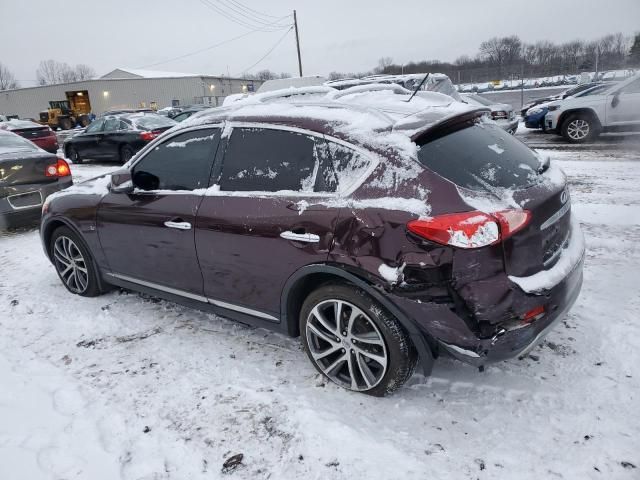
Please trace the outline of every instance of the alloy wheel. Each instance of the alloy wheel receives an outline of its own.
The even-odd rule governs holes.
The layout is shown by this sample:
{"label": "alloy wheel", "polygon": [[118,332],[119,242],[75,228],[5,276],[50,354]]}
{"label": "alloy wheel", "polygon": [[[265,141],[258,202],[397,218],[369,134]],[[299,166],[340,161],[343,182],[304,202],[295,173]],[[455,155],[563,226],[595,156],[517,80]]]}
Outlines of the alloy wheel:
{"label": "alloy wheel", "polygon": [[344,300],[330,299],[318,303],[311,311],[307,319],[305,332],[311,356],[318,367],[331,381],[345,388],[356,391],[370,390],[380,383],[387,370],[388,362],[388,353],[383,337],[378,328],[365,312],[356,306]]}
{"label": "alloy wheel", "polygon": [[588,122],[582,119],[575,119],[568,124],[567,130],[567,134],[571,139],[576,140],[581,140],[587,137],[589,134],[590,127]]}
{"label": "alloy wheel", "polygon": [[80,250],[73,240],[66,236],[62,235],[57,238],[54,243],[53,254],[55,267],[67,287],[74,293],[82,293],[87,289],[89,280],[88,272],[86,262]]}

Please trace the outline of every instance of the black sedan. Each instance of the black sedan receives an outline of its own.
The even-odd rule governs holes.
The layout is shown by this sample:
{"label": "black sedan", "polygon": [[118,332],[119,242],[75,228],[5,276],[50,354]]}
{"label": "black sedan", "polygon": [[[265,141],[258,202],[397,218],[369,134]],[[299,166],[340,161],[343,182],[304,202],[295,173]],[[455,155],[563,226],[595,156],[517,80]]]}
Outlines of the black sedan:
{"label": "black sedan", "polygon": [[208,106],[194,106],[192,107],[183,109],[182,111],[170,117],[175,121],[179,123],[183,121],[195,114],[212,107]]}
{"label": "black sedan", "polygon": [[17,226],[40,219],[42,205],[47,196],[73,184],[69,166],[64,160],[43,150],[31,142],[16,134],[0,129],[0,229]]}
{"label": "black sedan", "polygon": [[102,159],[113,160],[125,163],[138,151],[164,131],[176,125],[174,121],[166,117],[151,113],[131,113],[101,117],[92,122],[85,130],[68,139],[64,145],[65,156],[75,163],[81,163],[87,159]]}

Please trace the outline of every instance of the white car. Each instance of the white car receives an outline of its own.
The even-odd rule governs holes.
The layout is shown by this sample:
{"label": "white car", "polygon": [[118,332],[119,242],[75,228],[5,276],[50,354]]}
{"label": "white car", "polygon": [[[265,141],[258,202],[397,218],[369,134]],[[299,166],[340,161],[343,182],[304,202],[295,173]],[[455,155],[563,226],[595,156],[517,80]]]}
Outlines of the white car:
{"label": "white car", "polygon": [[581,143],[593,138],[602,133],[640,131],[640,75],[635,75],[627,80],[610,86],[606,85],[589,90],[579,95],[548,103],[548,112],[545,117],[545,125],[548,131],[553,131],[564,136],[571,143]]}
{"label": "white car", "polygon": [[512,106],[508,104],[494,102],[487,98],[476,94],[461,94],[462,102],[472,105],[484,107],[488,107],[491,109],[490,118],[495,121],[501,128],[511,134],[515,134],[518,127],[519,121],[515,114]]}

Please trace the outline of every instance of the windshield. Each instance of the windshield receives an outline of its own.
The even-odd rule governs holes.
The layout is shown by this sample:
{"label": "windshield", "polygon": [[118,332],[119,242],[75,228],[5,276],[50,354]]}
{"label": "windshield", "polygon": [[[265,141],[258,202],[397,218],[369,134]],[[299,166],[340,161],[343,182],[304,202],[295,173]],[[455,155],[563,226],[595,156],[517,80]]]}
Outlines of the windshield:
{"label": "windshield", "polygon": [[603,84],[591,88],[591,89],[586,90],[575,95],[575,97],[580,97],[601,94],[612,87],[612,85],[610,84]]}
{"label": "windshield", "polygon": [[523,188],[537,182],[539,177],[540,161],[536,154],[520,141],[497,126],[492,124],[480,121],[435,139],[419,145],[418,158],[422,164],[441,176],[462,187],[474,190],[485,190],[493,188]]}
{"label": "windshield", "polygon": [[152,130],[162,128],[167,128],[176,125],[176,122],[166,117],[159,115],[151,114],[153,115],[146,115],[129,117],[128,119],[138,128],[146,130]]}

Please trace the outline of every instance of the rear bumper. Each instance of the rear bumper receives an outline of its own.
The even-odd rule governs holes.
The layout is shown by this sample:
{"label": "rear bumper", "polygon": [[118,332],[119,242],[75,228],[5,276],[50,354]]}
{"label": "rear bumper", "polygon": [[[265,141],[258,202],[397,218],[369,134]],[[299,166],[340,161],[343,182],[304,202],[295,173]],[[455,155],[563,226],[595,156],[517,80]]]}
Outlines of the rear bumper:
{"label": "rear bumper", "polygon": [[55,135],[47,137],[43,137],[30,140],[44,150],[52,153],[56,153],[58,149],[58,143],[57,139]]}
{"label": "rear bumper", "polygon": [[[13,187],[0,198],[0,229],[24,225],[39,220],[41,216],[42,205],[48,196],[73,184],[71,176],[58,179],[57,181],[46,184],[35,184],[21,185]],[[40,196],[40,201],[26,206],[16,206],[17,202],[11,200],[21,195],[34,192],[38,192]]]}
{"label": "rear bumper", "polygon": [[[514,315],[507,321],[495,323],[495,332],[482,337],[459,313],[459,308],[452,304],[443,304],[421,303],[397,296],[394,301],[413,320],[429,339],[433,340],[443,349],[462,361],[476,365],[481,365],[523,355],[541,341],[558,322],[562,320],[578,298],[583,281],[584,241],[581,231],[578,230],[570,246],[562,255],[554,267],[533,276],[520,278],[510,277],[498,282],[504,290],[498,298],[508,299],[511,310],[520,311],[528,311],[536,307],[544,307],[544,315],[529,323]],[[497,305],[484,305],[489,312],[497,309]]]}

